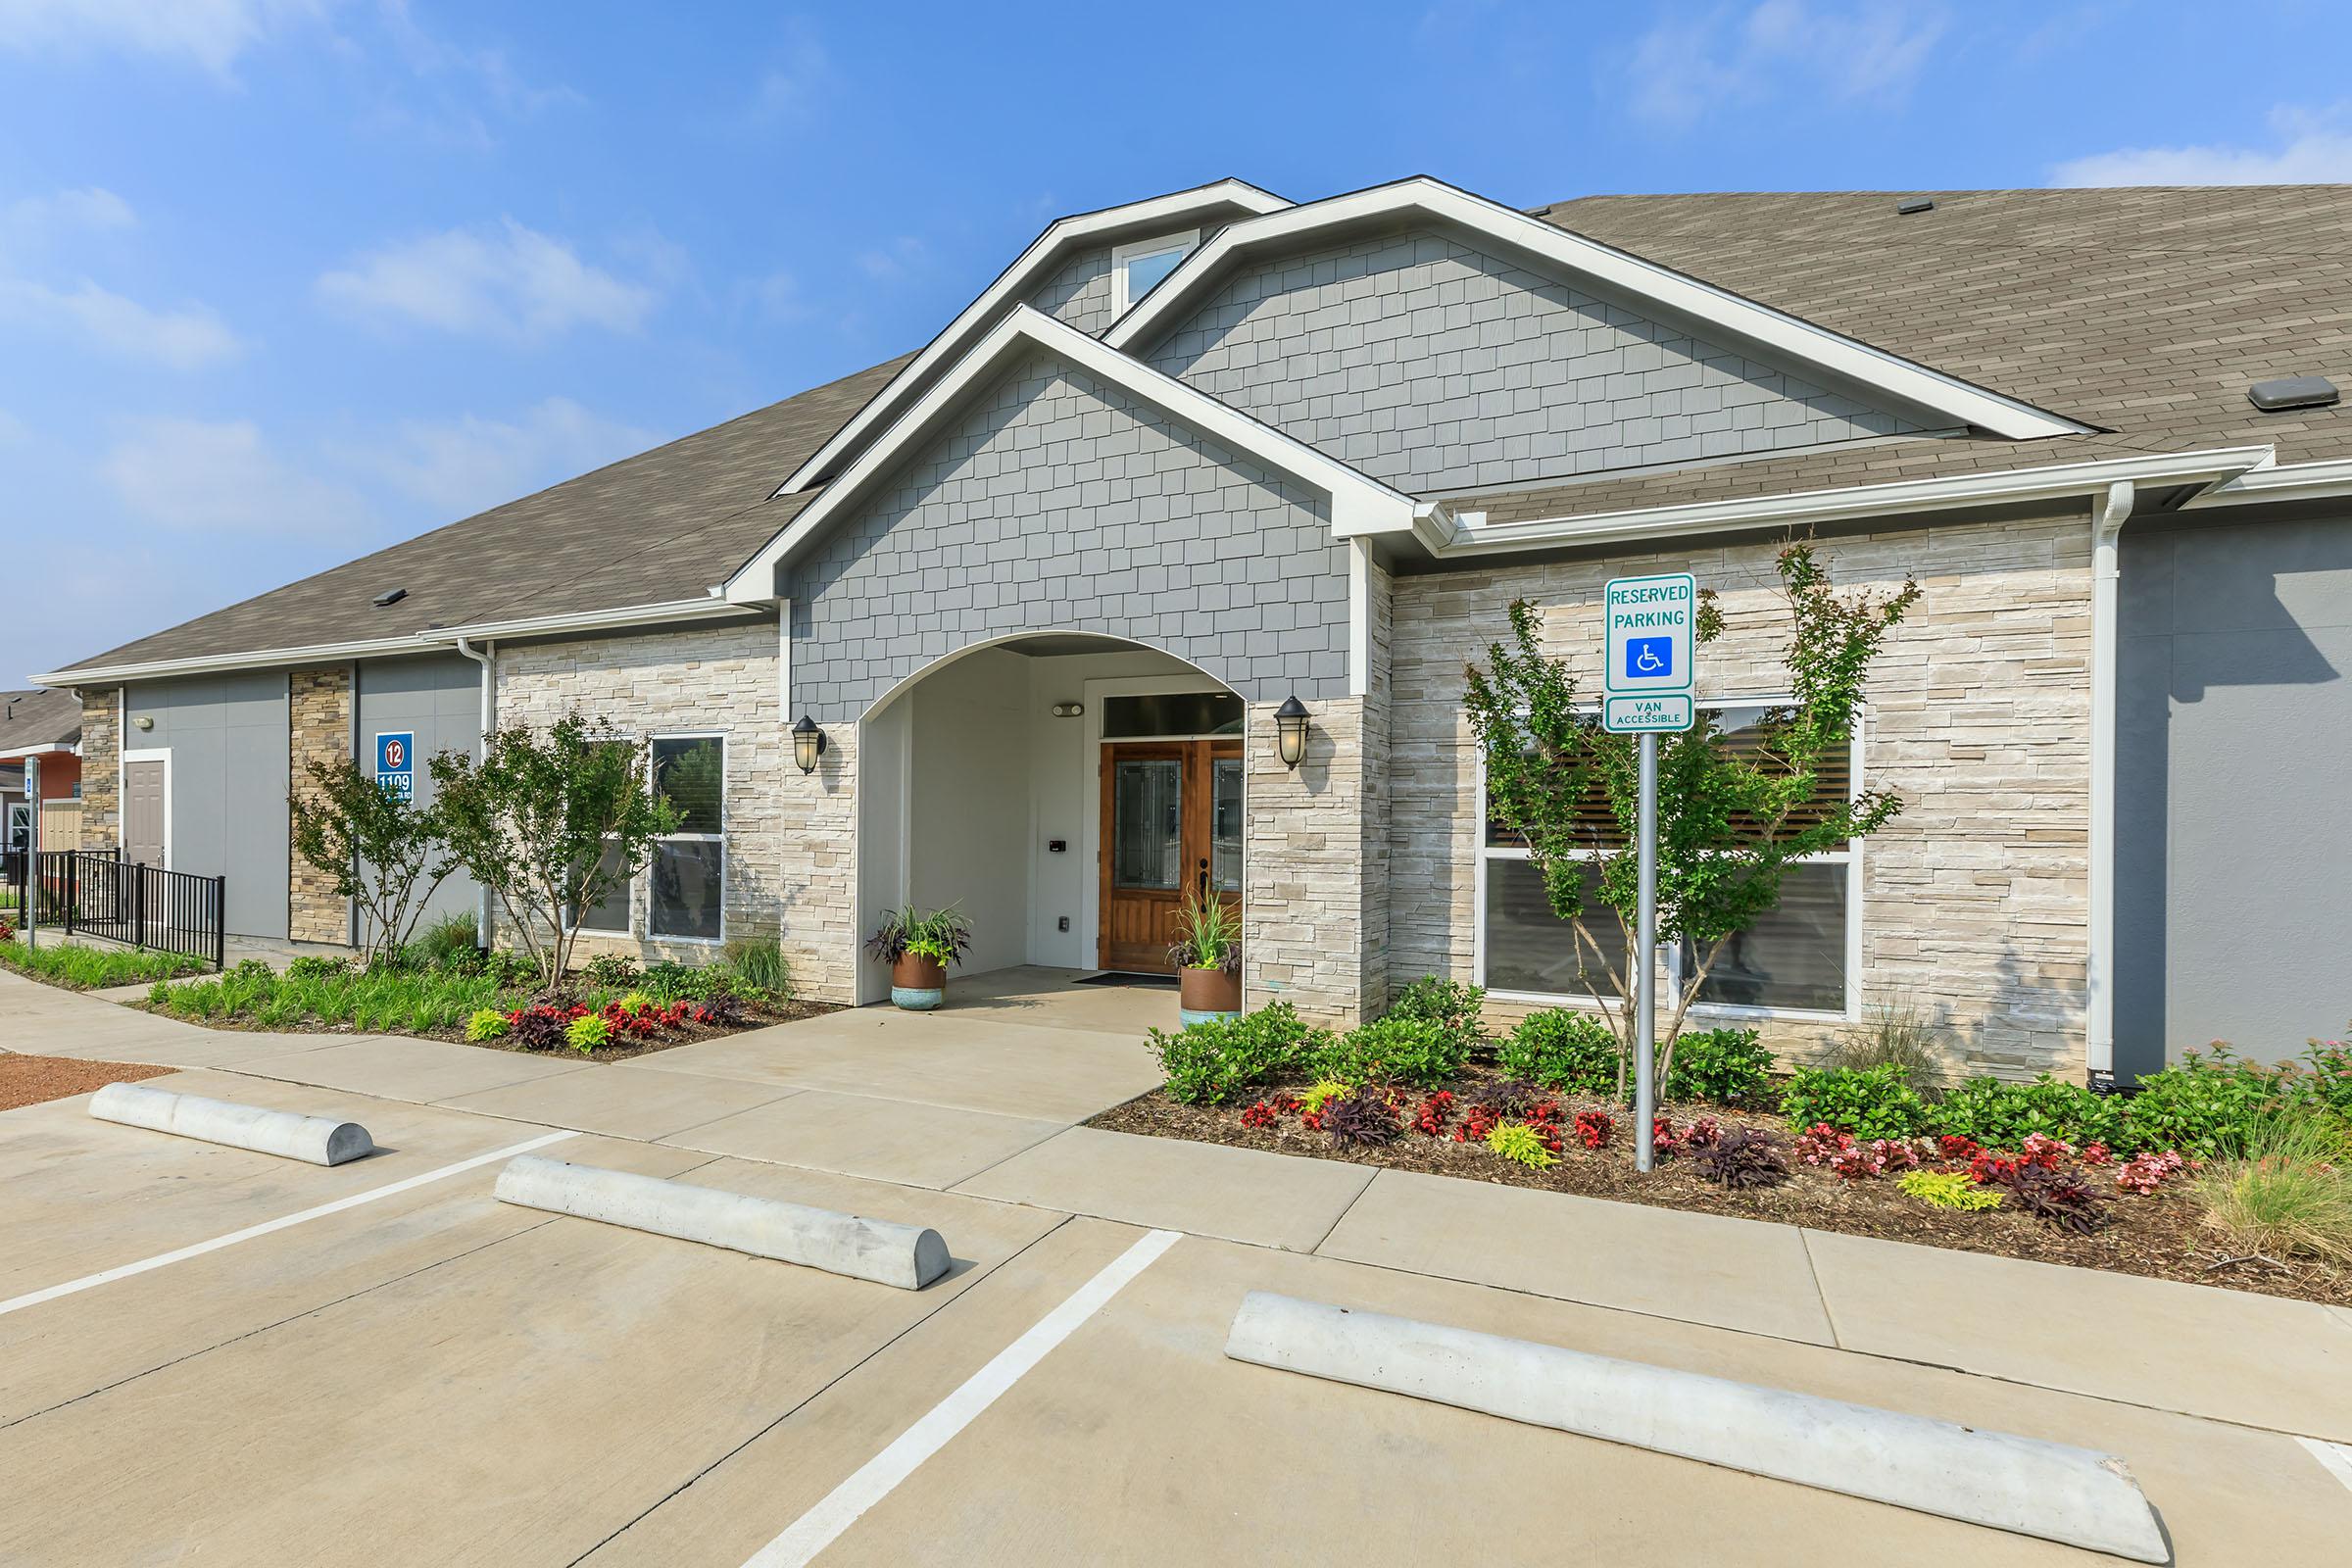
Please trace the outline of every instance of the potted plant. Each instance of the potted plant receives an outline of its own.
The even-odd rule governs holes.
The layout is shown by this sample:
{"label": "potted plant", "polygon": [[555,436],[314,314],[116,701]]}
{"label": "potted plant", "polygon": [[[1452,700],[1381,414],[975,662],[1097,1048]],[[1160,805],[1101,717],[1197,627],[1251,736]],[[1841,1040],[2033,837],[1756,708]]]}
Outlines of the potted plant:
{"label": "potted plant", "polygon": [[925,915],[911,906],[886,912],[878,929],[867,939],[866,950],[874,958],[892,965],[892,1001],[897,1006],[910,1010],[930,1010],[943,1004],[947,964],[960,961],[972,938],[968,922],[953,906]]}
{"label": "potted plant", "polygon": [[1170,948],[1170,958],[1179,970],[1180,1022],[1185,1025],[1240,1014],[1242,1007],[1240,924],[1238,915],[1220,897],[1203,898],[1188,890],[1177,915],[1178,941]]}

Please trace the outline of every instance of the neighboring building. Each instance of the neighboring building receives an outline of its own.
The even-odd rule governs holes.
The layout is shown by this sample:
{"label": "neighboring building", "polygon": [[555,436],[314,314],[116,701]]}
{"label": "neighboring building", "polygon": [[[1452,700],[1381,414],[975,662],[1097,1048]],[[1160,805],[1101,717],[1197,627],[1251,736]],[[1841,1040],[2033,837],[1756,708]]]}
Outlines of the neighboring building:
{"label": "neighboring building", "polygon": [[28,786],[27,759],[37,759],[37,786],[43,810],[42,845],[45,849],[76,848],[80,766],[77,751],[81,719],[81,703],[72,692],[57,690],[0,692],[0,848],[21,849],[30,842],[35,808]]}
{"label": "neighboring building", "polygon": [[[1248,997],[1348,1021],[1423,972],[1482,981],[1508,1004],[1574,1002],[1578,967],[1522,857],[1487,834],[1462,682],[1517,596],[1536,600],[1554,646],[1597,672],[1596,593],[1611,575],[1687,567],[1721,595],[1730,628],[1698,669],[1701,703],[1738,710],[1781,686],[1771,557],[1790,529],[1812,530],[1839,583],[1927,590],[1885,652],[1848,771],[1908,803],[1886,833],[1807,866],[1711,982],[1703,1019],[1752,1020],[1797,1055],[1894,1002],[1930,1010],[1977,1069],[2138,1072],[2218,1035],[2275,1056],[2352,1017],[2352,967],[2331,958],[2351,870],[2352,425],[2326,389],[2253,401],[2255,383],[2352,371],[2352,187],[1937,193],[1927,210],[1888,194],[1593,197],[1526,214],[1416,178],[1298,205],[1233,180],[1057,221],[920,352],[40,678],[81,693],[87,833],[228,878],[232,930],[340,941],[351,915],[287,856],[284,795],[307,758],[472,746],[487,703],[506,725],[579,710],[650,738],[660,778],[712,765],[723,779],[630,893],[589,922],[651,953],[773,932],[808,995],[870,1002],[887,984],[858,944],[886,906],[958,903],[979,930],[972,965],[1157,966],[1178,893],[1203,882],[1243,900]],[[1304,763],[1277,759],[1273,710],[1294,696],[1312,713]],[[787,731],[805,713],[828,743],[805,776]]]}

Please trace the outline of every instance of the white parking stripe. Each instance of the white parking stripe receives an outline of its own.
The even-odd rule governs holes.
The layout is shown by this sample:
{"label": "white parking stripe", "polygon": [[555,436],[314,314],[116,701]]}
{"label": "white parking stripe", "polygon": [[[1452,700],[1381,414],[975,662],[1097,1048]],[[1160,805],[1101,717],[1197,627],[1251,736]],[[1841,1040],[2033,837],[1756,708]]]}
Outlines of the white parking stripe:
{"label": "white parking stripe", "polygon": [[2348,1488],[2352,1490],[2352,1446],[2305,1437],[2298,1437],[2296,1441],[2303,1446],[2331,1473]]}
{"label": "white parking stripe", "polygon": [[1,1301],[0,1316],[235,1245],[294,1226],[412,1190],[429,1183],[578,1136],[572,1131],[555,1131],[536,1138],[200,1243]]}
{"label": "white parking stripe", "polygon": [[1115,1294],[1180,1240],[1180,1232],[1153,1231],[1147,1234],[1020,1337],[754,1556],[743,1568],[802,1568],[980,1414],[1035,1365],[1110,1300]]}

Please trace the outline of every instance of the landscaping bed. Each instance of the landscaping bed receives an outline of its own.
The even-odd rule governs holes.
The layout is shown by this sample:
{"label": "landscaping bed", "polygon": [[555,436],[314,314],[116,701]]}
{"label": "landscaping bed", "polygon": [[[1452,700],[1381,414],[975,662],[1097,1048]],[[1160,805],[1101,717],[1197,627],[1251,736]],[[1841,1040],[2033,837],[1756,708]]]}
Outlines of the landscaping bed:
{"label": "landscaping bed", "polygon": [[132,1081],[171,1074],[179,1068],[36,1055],[0,1054],[0,1111],[94,1092],[110,1083]]}
{"label": "landscaping bed", "polygon": [[1616,1095],[1615,1040],[1584,1014],[1540,1013],[1500,1041],[1483,1034],[1475,988],[1425,983],[1408,991],[1389,1018],[1340,1037],[1306,1028],[1279,1004],[1235,1022],[1153,1036],[1169,1083],[1092,1119],[1094,1127],[1804,1226],[1816,1229],[2352,1305],[2352,1128],[2341,1108],[2352,1096],[2352,1061],[2339,1044],[2314,1048],[2309,1067],[2273,1069],[2219,1054],[2154,1074],[2135,1102],[2053,1081],[1913,1086],[1909,1069],[1888,1063],[1767,1076],[1772,1060],[1744,1030],[1687,1036],[1659,1113],[1655,1169],[1637,1171],[1634,1113]]}
{"label": "landscaping bed", "polygon": [[0,965],[30,978],[71,990],[88,991],[197,974],[206,966],[199,961],[182,956],[134,949],[103,948],[46,938],[38,948],[27,947],[9,919],[0,915]]}
{"label": "landscaping bed", "polygon": [[485,954],[454,942],[367,967],[337,957],[298,957],[282,975],[258,960],[247,960],[215,977],[155,985],[142,1006],[152,1011],[218,1028],[323,1034],[396,1034],[614,1062],[833,1009],[792,998],[780,965],[747,949],[700,967],[661,961],[643,967],[624,957],[600,957],[565,975],[564,984],[550,993],[532,967],[507,953]]}

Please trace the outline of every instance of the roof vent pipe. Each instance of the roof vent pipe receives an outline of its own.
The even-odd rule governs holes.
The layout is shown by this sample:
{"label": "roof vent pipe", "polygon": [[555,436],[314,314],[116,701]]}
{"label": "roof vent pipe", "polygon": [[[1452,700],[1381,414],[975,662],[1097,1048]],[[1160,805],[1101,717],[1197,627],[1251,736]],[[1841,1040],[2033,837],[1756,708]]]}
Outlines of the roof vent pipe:
{"label": "roof vent pipe", "polygon": [[1934,199],[1927,197],[1913,197],[1899,201],[1896,210],[1898,216],[1909,216],[1932,211],[1936,207]]}
{"label": "roof vent pipe", "polygon": [[2321,376],[2307,375],[2267,380],[2251,384],[2247,394],[2250,403],[2258,410],[2266,413],[2305,408],[2329,407],[2339,403],[2339,392],[2332,382]]}

